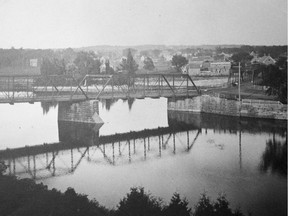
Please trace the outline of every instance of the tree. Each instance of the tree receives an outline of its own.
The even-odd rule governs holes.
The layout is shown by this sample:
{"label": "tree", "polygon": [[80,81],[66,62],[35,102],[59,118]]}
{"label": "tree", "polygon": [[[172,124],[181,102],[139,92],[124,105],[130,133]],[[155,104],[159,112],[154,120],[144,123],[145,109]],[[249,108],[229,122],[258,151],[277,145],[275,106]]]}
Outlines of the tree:
{"label": "tree", "polygon": [[247,52],[238,52],[234,54],[233,54],[231,58],[235,63],[239,63],[239,62],[243,64],[243,63],[247,63],[249,60],[249,62],[251,61],[253,57]]}
{"label": "tree", "polygon": [[229,207],[229,203],[226,198],[224,194],[219,195],[216,201],[217,202],[211,202],[209,197],[204,193],[205,194],[202,194],[200,199],[196,205],[195,208],[193,215],[194,216],[243,216],[243,215],[240,209],[237,209],[234,211]]}
{"label": "tree", "polygon": [[277,173],[283,176],[287,176],[287,142],[283,141],[279,141],[274,139],[271,139],[266,142],[266,147],[264,152],[262,155],[262,159],[259,167],[262,172],[265,172],[270,171],[273,173]]}
{"label": "tree", "polygon": [[276,95],[279,100],[283,103],[287,104],[287,59],[286,62],[281,59],[279,59],[276,63],[275,65],[263,66],[262,67],[263,81],[262,85],[268,86],[268,88],[265,92],[269,95]]}
{"label": "tree", "polygon": [[5,161],[0,161],[0,176],[3,175],[4,172],[6,171],[7,167],[4,162]]}
{"label": "tree", "polygon": [[66,64],[66,74],[69,75],[75,75],[77,71],[77,66],[73,63],[70,63]]}
{"label": "tree", "polygon": [[116,215],[119,216],[135,215],[136,216],[140,215],[145,216],[152,216],[161,215],[162,210],[160,201],[153,197],[151,195],[144,192],[144,188],[131,188],[129,194],[119,202],[118,210],[116,211]]}
{"label": "tree", "polygon": [[177,215],[186,216],[190,216],[190,212],[191,210],[192,209],[188,208],[188,203],[186,199],[181,199],[179,194],[178,193],[174,193],[171,199],[169,206],[165,207],[163,211],[164,215],[169,216],[179,216]]}
{"label": "tree", "polygon": [[94,52],[79,52],[77,55],[76,59],[74,60],[74,64],[77,66],[78,70],[79,73],[84,76],[84,75],[89,74],[98,74],[100,73],[100,69],[101,63],[99,59],[97,57]]}
{"label": "tree", "polygon": [[136,54],[137,50],[132,48],[126,48],[128,49],[124,49],[122,52],[123,57],[124,56],[128,56],[129,51],[132,55],[133,56]]}
{"label": "tree", "polygon": [[114,69],[110,66],[110,62],[111,61],[107,60],[105,62],[105,73],[108,74],[114,74]]}
{"label": "tree", "polygon": [[186,65],[188,64],[188,60],[184,57],[181,55],[174,55],[172,59],[172,65],[175,66],[178,72],[181,72],[181,68]]}
{"label": "tree", "polygon": [[138,69],[138,65],[135,60],[134,60],[131,52],[129,48],[126,60],[125,58],[122,59],[122,63],[120,65],[120,69],[124,71],[127,71],[129,75],[131,75],[135,74],[135,73]]}
{"label": "tree", "polygon": [[156,49],[152,50],[152,52],[153,56],[157,58],[157,56],[158,58],[161,52],[161,50],[157,49]]}
{"label": "tree", "polygon": [[41,70],[41,75],[47,76],[52,75],[64,75],[66,72],[66,68],[64,59],[60,59],[62,60],[55,58],[51,59],[47,58],[44,58],[41,65],[40,72]]}
{"label": "tree", "polygon": [[153,61],[150,57],[147,57],[146,59],[145,57],[144,64],[143,68],[147,70],[151,70],[150,71],[154,69],[155,67]]}
{"label": "tree", "polygon": [[232,66],[231,69],[235,69],[238,70],[238,65],[240,62],[240,71],[241,79],[243,82],[244,78],[243,75],[247,68],[246,66],[251,65],[250,61],[252,60],[253,56],[251,56],[248,52],[244,51],[240,51],[232,55],[231,59],[233,60]]}
{"label": "tree", "polygon": [[194,214],[192,215],[197,216],[213,216],[214,214],[213,204],[211,202],[209,197],[208,197],[205,193],[201,195],[200,199],[196,205],[195,207]]}
{"label": "tree", "polygon": [[75,52],[72,48],[68,48],[61,51],[57,51],[60,52],[59,54],[61,57],[62,58],[66,61],[64,62],[68,62],[70,63],[74,61],[77,56],[77,52]]}
{"label": "tree", "polygon": [[224,194],[222,194],[218,196],[217,200],[214,205],[214,209],[215,213],[216,216],[232,216],[232,211],[229,206],[229,203],[226,198]]}
{"label": "tree", "polygon": [[140,51],[140,56],[148,56],[149,54],[149,50],[144,50]]}

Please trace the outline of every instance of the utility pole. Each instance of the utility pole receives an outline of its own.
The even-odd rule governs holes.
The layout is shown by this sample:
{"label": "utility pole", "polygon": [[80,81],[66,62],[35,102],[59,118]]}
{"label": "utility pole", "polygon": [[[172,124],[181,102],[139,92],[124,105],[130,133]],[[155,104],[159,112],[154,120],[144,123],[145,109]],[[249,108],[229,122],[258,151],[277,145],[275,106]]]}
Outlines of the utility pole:
{"label": "utility pole", "polygon": [[239,70],[238,75],[239,73],[238,80],[238,97],[239,95],[238,99],[239,97],[239,103],[241,100],[241,94],[240,90],[241,80],[241,75],[240,62],[239,63]]}
{"label": "utility pole", "polygon": [[241,68],[240,63],[239,61],[239,68],[238,75],[239,73],[238,78],[238,92],[239,106],[239,116],[241,116],[241,71],[240,66]]}

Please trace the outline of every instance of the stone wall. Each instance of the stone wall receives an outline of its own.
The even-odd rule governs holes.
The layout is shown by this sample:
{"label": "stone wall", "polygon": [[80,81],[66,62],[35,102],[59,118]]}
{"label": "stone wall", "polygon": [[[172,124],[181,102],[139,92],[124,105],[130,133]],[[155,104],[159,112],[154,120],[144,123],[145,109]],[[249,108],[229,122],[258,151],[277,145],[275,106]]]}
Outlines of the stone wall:
{"label": "stone wall", "polygon": [[235,116],[241,116],[259,118],[279,119],[283,119],[287,120],[287,106],[285,105],[274,103],[270,103],[267,101],[261,101],[261,103],[257,100],[260,103],[253,103],[253,101],[250,103],[245,103],[241,104],[241,109],[239,102],[235,100],[230,100],[223,98],[207,95],[200,96],[178,100],[174,100],[170,99],[168,101],[168,110],[183,111],[188,111],[202,113],[209,113],[222,115]]}
{"label": "stone wall", "polygon": [[94,100],[87,100],[89,101],[76,102],[78,103],[63,102],[59,103],[58,112],[58,121],[66,121],[75,122],[99,124],[103,124],[102,120],[99,116],[99,108],[98,101]]}
{"label": "stone wall", "polygon": [[204,78],[206,77],[200,77],[202,78],[198,77],[201,79],[194,79],[194,81],[195,85],[202,88],[209,87],[214,87],[227,86],[228,84],[228,76],[224,77],[220,77],[216,78],[214,77],[210,79],[208,77]]}
{"label": "stone wall", "polygon": [[242,103],[241,108],[241,116],[254,117],[260,118],[279,119],[286,119],[287,121],[287,105],[278,104],[274,103],[274,104],[265,103],[265,101],[258,103],[253,103],[253,100],[252,103]]}

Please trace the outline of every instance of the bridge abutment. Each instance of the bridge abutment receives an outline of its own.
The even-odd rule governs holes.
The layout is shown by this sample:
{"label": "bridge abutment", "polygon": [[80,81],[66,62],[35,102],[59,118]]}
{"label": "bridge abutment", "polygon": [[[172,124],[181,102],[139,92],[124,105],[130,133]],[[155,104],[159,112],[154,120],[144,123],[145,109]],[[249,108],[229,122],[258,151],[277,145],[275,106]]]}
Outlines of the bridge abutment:
{"label": "bridge abutment", "polygon": [[237,116],[255,118],[261,118],[274,119],[287,120],[287,105],[280,104],[276,102],[272,101],[258,100],[242,100],[241,103],[236,100],[231,100],[224,98],[208,95],[202,95],[196,97],[181,99],[178,100],[168,99],[168,110],[173,111],[187,111],[195,113],[207,113],[220,115],[231,116]]}

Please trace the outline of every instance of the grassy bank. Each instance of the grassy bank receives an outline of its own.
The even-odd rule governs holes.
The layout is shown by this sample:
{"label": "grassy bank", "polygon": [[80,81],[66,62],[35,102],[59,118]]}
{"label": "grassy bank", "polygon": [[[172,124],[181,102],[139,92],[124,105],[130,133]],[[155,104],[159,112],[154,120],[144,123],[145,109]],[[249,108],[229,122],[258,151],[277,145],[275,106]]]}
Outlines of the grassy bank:
{"label": "grassy bank", "polygon": [[[265,100],[277,100],[277,97],[272,95],[267,95],[263,89],[262,86],[256,86],[249,82],[245,82],[247,83],[242,83],[240,87],[241,97],[242,99],[246,99]],[[208,88],[202,89],[202,93],[214,95],[215,94],[217,94],[224,97],[228,99],[234,99],[238,98],[239,93],[238,88],[238,86],[228,86],[230,87],[222,88]]]}

